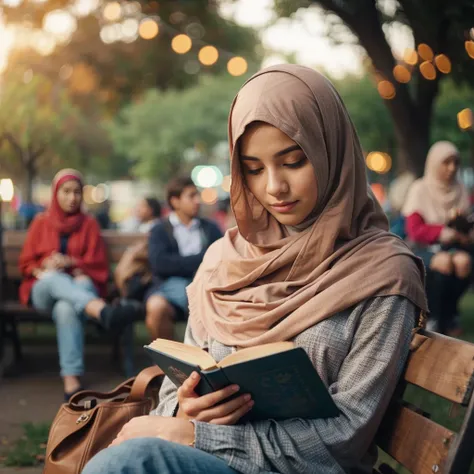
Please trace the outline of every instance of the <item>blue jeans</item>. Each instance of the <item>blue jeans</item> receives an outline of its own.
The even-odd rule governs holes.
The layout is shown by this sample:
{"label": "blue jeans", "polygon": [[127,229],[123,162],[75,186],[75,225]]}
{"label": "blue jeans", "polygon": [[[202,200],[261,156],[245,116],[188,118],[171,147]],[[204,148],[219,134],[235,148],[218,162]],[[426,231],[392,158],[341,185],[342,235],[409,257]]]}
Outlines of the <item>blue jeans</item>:
{"label": "blue jeans", "polygon": [[84,474],[207,474],[236,474],[237,472],[228,466],[226,462],[210,454],[194,448],[155,438],[138,438],[123,442],[122,444],[105,449],[92,458],[81,473]]}
{"label": "blue jeans", "polygon": [[60,370],[61,376],[81,376],[84,372],[84,326],[85,320],[84,309],[89,302],[98,298],[96,289],[91,280],[87,278],[76,280],[68,274],[57,272],[51,272],[34,284],[31,295],[31,300],[35,309],[52,313],[52,317],[56,325]]}
{"label": "blue jeans", "polygon": [[180,277],[170,277],[163,281],[158,283],[154,282],[148,290],[145,296],[145,300],[154,295],[160,295],[179,311],[179,317],[186,319],[188,314],[188,300],[186,291],[186,287],[193,281],[191,279]]}

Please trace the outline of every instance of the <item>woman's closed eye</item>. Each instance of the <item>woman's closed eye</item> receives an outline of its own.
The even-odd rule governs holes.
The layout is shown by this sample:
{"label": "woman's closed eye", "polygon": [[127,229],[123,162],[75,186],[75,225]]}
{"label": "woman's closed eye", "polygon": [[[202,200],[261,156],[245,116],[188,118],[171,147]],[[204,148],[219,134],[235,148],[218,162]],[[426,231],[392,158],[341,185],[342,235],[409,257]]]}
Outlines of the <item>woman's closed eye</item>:
{"label": "woman's closed eye", "polygon": [[[305,165],[308,161],[305,155],[297,160],[292,162],[284,162],[281,166],[292,169],[296,169],[301,167]],[[261,173],[264,169],[264,167],[252,168],[245,166],[245,172],[248,174],[253,175],[257,175]]]}

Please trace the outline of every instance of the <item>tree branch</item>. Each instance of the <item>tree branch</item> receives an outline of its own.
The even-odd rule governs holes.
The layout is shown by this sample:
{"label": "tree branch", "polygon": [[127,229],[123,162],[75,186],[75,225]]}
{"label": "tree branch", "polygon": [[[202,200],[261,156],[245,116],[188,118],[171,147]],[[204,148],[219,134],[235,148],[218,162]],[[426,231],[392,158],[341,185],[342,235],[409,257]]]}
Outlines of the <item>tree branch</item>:
{"label": "tree branch", "polygon": [[24,165],[25,165],[24,161],[23,150],[12,134],[8,132],[4,132],[0,137],[0,144],[5,139],[18,154],[23,164]]}

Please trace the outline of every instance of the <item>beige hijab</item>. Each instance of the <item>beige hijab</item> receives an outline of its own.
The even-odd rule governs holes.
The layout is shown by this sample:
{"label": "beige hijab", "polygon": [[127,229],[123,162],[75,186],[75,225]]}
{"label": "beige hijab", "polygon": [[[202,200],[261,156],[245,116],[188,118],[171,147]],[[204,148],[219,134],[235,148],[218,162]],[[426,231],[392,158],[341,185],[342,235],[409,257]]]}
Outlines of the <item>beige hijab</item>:
{"label": "beige hijab", "polygon": [[[340,97],[327,79],[313,70],[295,65],[283,65],[262,70],[251,78],[241,89],[232,105],[229,122],[232,179],[231,200],[238,227],[230,230],[209,249],[193,282],[188,288],[191,327],[197,340],[203,343],[210,337],[228,346],[248,347],[264,343],[288,340],[321,321],[368,298],[385,295],[404,295],[420,308],[426,310],[423,282],[423,267],[401,240],[387,232],[387,222],[382,210],[368,188],[363,155],[355,130]],[[313,165],[317,179],[318,205],[309,218],[310,226],[303,230],[290,233],[271,216],[247,189],[241,173],[237,143],[247,125],[255,121],[264,121],[280,129],[299,144]]]}
{"label": "beige hijab", "polygon": [[469,201],[468,194],[463,184],[457,180],[451,184],[446,184],[438,179],[438,170],[443,161],[450,156],[459,155],[459,151],[454,144],[448,141],[440,141],[432,145],[428,153],[425,166],[425,172],[423,177],[413,183],[408,194],[406,202],[403,208],[403,215],[408,216],[414,213],[419,213],[428,224],[445,224],[449,220],[451,212],[455,210],[466,211],[469,206]]}

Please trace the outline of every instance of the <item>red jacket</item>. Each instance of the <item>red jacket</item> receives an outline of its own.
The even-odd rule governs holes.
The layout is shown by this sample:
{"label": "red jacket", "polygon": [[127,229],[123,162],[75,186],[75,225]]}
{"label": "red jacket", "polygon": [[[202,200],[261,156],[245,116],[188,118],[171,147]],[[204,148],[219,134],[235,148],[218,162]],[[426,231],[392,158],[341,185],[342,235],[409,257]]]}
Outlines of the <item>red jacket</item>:
{"label": "red jacket", "polygon": [[[70,235],[67,246],[67,255],[73,257],[77,262],[76,267],[92,279],[100,295],[104,296],[109,275],[109,268],[105,245],[101,237],[99,226],[93,217],[87,216],[79,229]],[[35,218],[30,227],[19,260],[19,268],[24,277],[19,292],[20,301],[25,305],[29,304],[30,293],[36,279],[32,274],[34,269],[40,267],[44,259],[60,249],[60,235],[51,225],[45,214],[40,214]],[[68,271],[74,271],[73,267]]]}
{"label": "red jacket", "polygon": [[439,239],[439,237],[444,226],[436,224],[427,224],[420,213],[415,212],[406,218],[405,229],[409,239],[413,242],[423,246],[428,246],[436,243]]}

